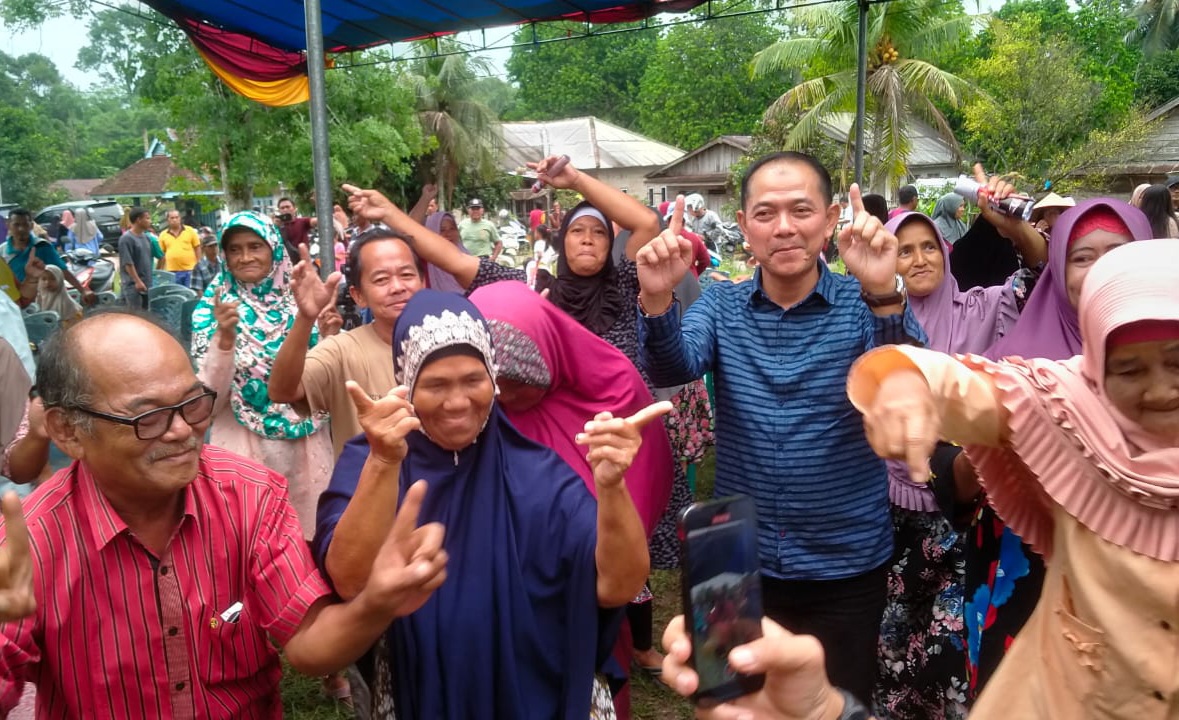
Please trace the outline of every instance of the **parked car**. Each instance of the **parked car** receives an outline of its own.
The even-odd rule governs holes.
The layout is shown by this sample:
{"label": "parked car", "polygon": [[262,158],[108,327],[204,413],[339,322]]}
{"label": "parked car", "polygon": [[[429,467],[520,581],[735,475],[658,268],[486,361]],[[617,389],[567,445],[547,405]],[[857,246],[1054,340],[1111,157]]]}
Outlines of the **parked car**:
{"label": "parked car", "polygon": [[122,233],[120,226],[123,210],[121,205],[114,201],[72,201],[50,206],[43,209],[34,217],[35,222],[47,229],[52,237],[56,237],[56,231],[60,223],[62,214],[66,209],[75,212],[80,208],[84,208],[88,210],[92,219],[97,225],[103,237],[102,243],[116,244]]}
{"label": "parked car", "polygon": [[10,211],[16,208],[20,205],[9,203],[4,204],[0,204],[0,219],[7,219]]}

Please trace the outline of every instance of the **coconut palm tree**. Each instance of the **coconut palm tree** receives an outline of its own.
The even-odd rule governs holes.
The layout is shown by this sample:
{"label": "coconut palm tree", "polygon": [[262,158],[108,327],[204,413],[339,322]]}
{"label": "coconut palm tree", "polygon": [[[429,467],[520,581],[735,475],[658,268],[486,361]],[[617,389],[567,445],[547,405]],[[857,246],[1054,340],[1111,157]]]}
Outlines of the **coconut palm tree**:
{"label": "coconut palm tree", "polygon": [[478,88],[480,77],[490,75],[490,68],[485,60],[460,52],[454,40],[440,39],[437,44],[432,40],[419,43],[416,50],[419,56],[411,65],[409,80],[415,92],[418,116],[428,141],[431,137],[436,144],[432,157],[433,170],[440,197],[451,201],[460,174],[469,173],[480,181],[492,180],[503,145],[495,113],[479,98],[483,97]]}
{"label": "coconut palm tree", "polygon": [[1130,13],[1138,25],[1126,37],[1127,42],[1140,44],[1145,55],[1153,55],[1171,50],[1179,47],[1179,0],[1144,0]]}
{"label": "coconut palm tree", "polygon": [[[886,182],[897,184],[906,177],[911,144],[907,127],[915,116],[929,123],[957,152],[957,142],[936,101],[956,108],[967,93],[978,92],[969,82],[926,61],[962,39],[971,28],[972,19],[964,15],[946,17],[944,0],[898,0],[870,5],[868,20],[868,58],[865,168],[869,187],[877,187]],[[768,126],[784,121],[792,127],[784,140],[787,149],[804,149],[820,142],[823,125],[836,113],[855,112],[856,91],[858,3],[854,0],[797,10],[795,18],[805,34],[774,43],[754,56],[753,75],[760,76],[787,72],[810,78],[798,82],[766,109],[765,120]],[[850,132],[846,146],[851,147],[855,139]]]}

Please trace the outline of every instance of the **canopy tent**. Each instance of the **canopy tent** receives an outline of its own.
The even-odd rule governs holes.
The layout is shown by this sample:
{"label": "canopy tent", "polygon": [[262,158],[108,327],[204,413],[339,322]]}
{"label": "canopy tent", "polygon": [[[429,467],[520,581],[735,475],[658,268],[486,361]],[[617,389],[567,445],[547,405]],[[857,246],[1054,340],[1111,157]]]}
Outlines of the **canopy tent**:
{"label": "canopy tent", "polygon": [[[465,0],[459,4],[450,0],[269,0],[261,4],[245,0],[144,0],[147,4],[176,22],[188,35],[210,68],[236,92],[273,105],[293,104],[309,98],[318,222],[320,227],[331,228],[331,184],[323,62],[306,60],[325,56],[325,52],[347,52],[389,43],[445,35],[463,31],[549,20],[565,20],[600,24],[636,21],[665,12],[685,12],[708,0]],[[333,263],[321,263],[325,277]],[[321,242],[321,250],[332,247],[330,242]]]}
{"label": "canopy tent", "polygon": [[[536,21],[567,20],[600,24],[636,21],[664,12],[684,12],[708,0],[466,0],[459,2],[440,0],[321,0],[324,48],[328,52],[344,52],[384,44],[464,31],[506,26]],[[297,52],[306,49],[304,3],[298,0],[269,0],[260,4],[249,0],[145,0],[146,4],[178,22],[186,18],[258,40],[278,50]]]}

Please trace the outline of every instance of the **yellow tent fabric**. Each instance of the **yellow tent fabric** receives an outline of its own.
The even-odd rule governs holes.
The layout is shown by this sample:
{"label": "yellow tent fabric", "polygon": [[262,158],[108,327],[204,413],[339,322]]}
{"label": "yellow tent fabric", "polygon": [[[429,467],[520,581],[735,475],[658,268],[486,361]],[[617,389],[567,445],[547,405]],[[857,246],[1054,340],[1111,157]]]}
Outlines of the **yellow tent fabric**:
{"label": "yellow tent fabric", "polygon": [[244,97],[269,106],[280,107],[302,103],[309,101],[309,81],[306,75],[275,81],[256,81],[235,76],[219,66],[204,53],[198,49],[197,51],[213,72],[230,88]]}

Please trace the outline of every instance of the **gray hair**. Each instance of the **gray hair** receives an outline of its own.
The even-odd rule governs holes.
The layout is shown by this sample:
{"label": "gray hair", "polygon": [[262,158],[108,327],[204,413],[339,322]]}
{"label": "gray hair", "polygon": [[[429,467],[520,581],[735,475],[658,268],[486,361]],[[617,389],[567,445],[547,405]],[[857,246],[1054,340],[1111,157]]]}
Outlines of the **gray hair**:
{"label": "gray hair", "polygon": [[41,348],[36,374],[36,389],[46,410],[57,407],[65,411],[71,423],[89,435],[93,429],[92,418],[78,410],[90,407],[92,400],[92,385],[88,375],[81,366],[80,348],[72,328],[68,328],[52,335]]}
{"label": "gray hair", "polygon": [[84,365],[84,355],[80,335],[86,327],[103,316],[116,315],[127,315],[140,318],[172,335],[172,331],[157,317],[149,313],[125,308],[99,309],[82,322],[53,334],[43,345],[40,351],[36,373],[36,389],[45,409],[59,408],[66,412],[69,422],[87,435],[93,433],[93,418],[79,410],[91,407],[94,401],[92,380]]}

